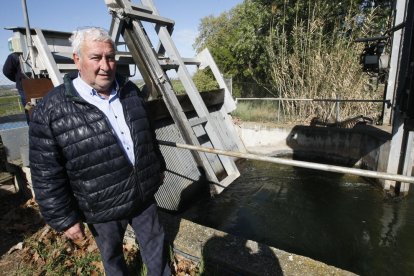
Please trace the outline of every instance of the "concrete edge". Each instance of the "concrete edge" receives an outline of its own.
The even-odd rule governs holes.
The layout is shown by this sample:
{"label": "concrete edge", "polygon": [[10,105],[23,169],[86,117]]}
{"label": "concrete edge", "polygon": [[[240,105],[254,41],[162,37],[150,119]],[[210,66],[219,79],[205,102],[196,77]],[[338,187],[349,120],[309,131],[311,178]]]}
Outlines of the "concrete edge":
{"label": "concrete edge", "polygon": [[181,252],[184,257],[189,256],[200,261],[202,266],[209,271],[214,270],[213,274],[224,275],[355,275],[354,273],[340,269],[306,257],[283,251],[251,240],[247,240],[236,236],[191,222],[191,221],[160,212],[160,219],[166,233],[166,240],[170,242],[179,254]]}

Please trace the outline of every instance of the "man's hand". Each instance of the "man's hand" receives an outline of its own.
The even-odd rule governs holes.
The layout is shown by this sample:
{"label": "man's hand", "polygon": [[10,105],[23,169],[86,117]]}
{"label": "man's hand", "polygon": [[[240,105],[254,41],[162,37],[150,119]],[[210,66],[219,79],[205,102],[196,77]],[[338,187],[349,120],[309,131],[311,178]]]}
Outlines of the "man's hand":
{"label": "man's hand", "polygon": [[64,232],[65,236],[70,239],[73,240],[77,240],[82,239],[85,237],[83,224],[79,223],[76,223]]}

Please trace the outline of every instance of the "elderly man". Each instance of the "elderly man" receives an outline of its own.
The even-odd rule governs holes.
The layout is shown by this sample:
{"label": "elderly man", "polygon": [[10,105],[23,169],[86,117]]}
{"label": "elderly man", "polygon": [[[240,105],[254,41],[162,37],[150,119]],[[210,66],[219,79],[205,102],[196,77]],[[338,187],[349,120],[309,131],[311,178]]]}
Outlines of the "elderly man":
{"label": "elderly man", "polygon": [[84,238],[83,222],[86,222],[97,243],[107,275],[127,275],[128,271],[123,255],[122,245],[125,231],[128,224],[134,229],[139,245],[142,258],[147,267],[148,275],[171,275],[167,260],[167,255],[164,249],[164,233],[158,219],[154,196],[162,181],[165,162],[161,155],[145,107],[145,103],[142,94],[133,83],[116,74],[115,45],[106,31],[99,28],[89,28],[74,32],[71,38],[73,49],[73,58],[79,73],[72,76],[66,74],[63,84],[50,91],[36,107],[33,114],[29,132],[30,146],[30,165],[35,196],[45,221],[57,231],[63,231],[68,238],[75,240]]}

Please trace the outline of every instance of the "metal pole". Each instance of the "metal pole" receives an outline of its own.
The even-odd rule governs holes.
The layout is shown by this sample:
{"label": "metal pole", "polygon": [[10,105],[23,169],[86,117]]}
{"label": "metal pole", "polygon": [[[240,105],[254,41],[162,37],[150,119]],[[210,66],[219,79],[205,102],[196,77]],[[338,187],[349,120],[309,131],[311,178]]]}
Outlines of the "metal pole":
{"label": "metal pole", "polygon": [[35,60],[33,46],[31,37],[31,33],[29,20],[26,2],[26,0],[22,0],[21,2],[22,4],[24,20],[25,20],[26,36],[26,43],[29,50],[30,56],[30,58],[32,62],[32,68],[36,67],[35,64]]}
{"label": "metal pole", "polygon": [[278,108],[277,119],[278,124],[280,120],[280,108],[281,102],[279,99],[278,104]]}
{"label": "metal pole", "polygon": [[[391,55],[389,63],[389,69],[387,85],[386,90],[386,94],[384,99],[390,101],[392,105],[395,105],[395,91],[397,83],[397,75],[399,70],[400,64],[402,45],[402,40],[403,30],[398,28],[392,35],[392,40]],[[394,26],[397,26],[405,22],[406,14],[407,0],[394,0],[395,5]],[[383,108],[384,112],[383,119],[383,125],[392,125],[392,118],[394,115],[394,108],[387,108],[386,110],[384,105]]]}
{"label": "metal pole", "polygon": [[340,106],[339,97],[340,96],[337,96],[336,107],[336,122],[339,122],[340,118],[340,109],[339,104]]}
{"label": "metal pole", "polygon": [[22,110],[22,105],[20,97],[19,96],[17,102],[19,109],[20,113]]}
{"label": "metal pole", "polygon": [[159,144],[162,145],[192,150],[218,154],[247,159],[257,160],[279,164],[286,165],[332,172],[350,174],[366,177],[390,180],[409,183],[414,183],[414,177],[402,175],[380,172],[366,170],[360,169],[337,166],[317,163],[287,159],[274,157],[264,156],[253,154],[230,151],[223,150],[177,143],[173,142],[165,141],[159,141]]}

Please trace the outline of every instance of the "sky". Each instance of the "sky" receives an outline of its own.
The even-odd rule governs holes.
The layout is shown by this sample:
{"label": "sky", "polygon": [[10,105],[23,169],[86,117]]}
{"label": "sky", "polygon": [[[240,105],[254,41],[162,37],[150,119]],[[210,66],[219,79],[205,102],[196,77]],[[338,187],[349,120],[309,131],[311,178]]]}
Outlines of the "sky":
{"label": "sky", "polygon": [[[29,20],[31,28],[38,28],[50,30],[70,32],[80,27],[89,26],[97,26],[109,29],[111,20],[104,0],[26,0],[28,12]],[[153,1],[160,15],[175,21],[174,31],[172,37],[182,57],[194,57],[195,53],[192,47],[198,32],[198,28],[201,18],[211,15],[217,16],[223,12],[228,11],[235,6],[243,2],[242,0],[154,0]],[[21,0],[2,0],[2,5],[0,9],[0,64],[1,68],[9,53],[7,41],[12,36],[12,32],[8,30],[4,30],[5,27],[25,27],[25,24]],[[6,84],[4,75],[0,72],[0,84]],[[141,4],[139,0],[131,1],[136,4]]]}

